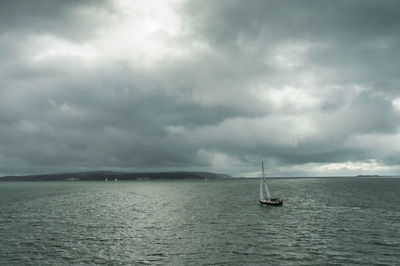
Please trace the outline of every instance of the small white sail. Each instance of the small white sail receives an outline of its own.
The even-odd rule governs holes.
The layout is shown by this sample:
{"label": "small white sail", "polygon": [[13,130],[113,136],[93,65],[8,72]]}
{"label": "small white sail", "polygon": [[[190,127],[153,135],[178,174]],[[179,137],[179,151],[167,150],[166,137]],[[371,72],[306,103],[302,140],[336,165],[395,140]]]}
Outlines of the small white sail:
{"label": "small white sail", "polygon": [[267,183],[265,179],[263,179],[264,186],[266,195],[266,199],[268,200],[272,198],[271,197],[267,184]]}
{"label": "small white sail", "polygon": [[267,183],[265,179],[264,165],[262,161],[262,182],[263,182],[266,195],[266,199],[268,200],[272,198],[271,197],[267,184]]}
{"label": "small white sail", "polygon": [[260,200],[264,200],[265,199],[263,191],[262,178],[260,178]]}

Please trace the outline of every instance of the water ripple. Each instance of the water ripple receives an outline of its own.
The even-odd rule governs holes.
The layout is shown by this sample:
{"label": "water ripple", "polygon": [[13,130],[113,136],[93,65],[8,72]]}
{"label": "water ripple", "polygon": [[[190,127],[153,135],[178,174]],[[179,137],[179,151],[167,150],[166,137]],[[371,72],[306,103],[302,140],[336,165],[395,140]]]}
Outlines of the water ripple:
{"label": "water ripple", "polygon": [[[0,183],[0,249],[0,265],[110,264],[115,265],[152,264],[173,265],[229,265],[233,264],[244,265],[308,265],[312,264],[351,265],[379,264],[392,265],[398,264],[400,240],[399,232],[400,226],[400,179],[354,179],[328,178],[324,179],[295,179],[271,180],[270,185],[273,193],[285,199],[285,205],[279,208],[265,208],[257,204],[258,189],[257,180],[226,180],[202,182],[197,181],[129,182],[108,183],[97,182]],[[381,201],[381,194],[385,194],[385,202]]]}

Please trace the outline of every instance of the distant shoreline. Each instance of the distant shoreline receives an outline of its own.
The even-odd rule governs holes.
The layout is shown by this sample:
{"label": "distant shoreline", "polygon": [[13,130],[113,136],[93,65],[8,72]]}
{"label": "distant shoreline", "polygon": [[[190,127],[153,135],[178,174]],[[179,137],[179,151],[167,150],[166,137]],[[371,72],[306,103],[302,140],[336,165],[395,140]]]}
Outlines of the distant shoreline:
{"label": "distant shoreline", "polygon": [[66,173],[54,174],[29,175],[13,176],[8,176],[0,177],[0,181],[106,181],[106,180],[110,182],[128,180],[180,180],[213,179],[223,179],[232,178],[231,175],[207,172],[187,172],[183,171],[169,172],[151,172],[131,173],[121,172],[99,171],[93,172]]}
{"label": "distant shoreline", "polygon": [[[236,177],[225,174],[208,172],[196,171],[193,172],[189,171],[155,172],[144,172],[132,173],[122,172],[100,171],[94,171],[90,172],[66,173],[31,175],[13,175],[0,177],[0,182],[25,182],[23,181],[40,182],[46,181],[50,182],[59,181],[65,182],[88,181],[106,181],[110,182],[121,181],[142,181],[185,180],[230,180],[253,179],[259,179],[259,177]],[[310,176],[270,177],[266,177],[269,179],[302,179],[325,178],[400,178],[400,176],[372,175],[359,175],[355,176]]]}

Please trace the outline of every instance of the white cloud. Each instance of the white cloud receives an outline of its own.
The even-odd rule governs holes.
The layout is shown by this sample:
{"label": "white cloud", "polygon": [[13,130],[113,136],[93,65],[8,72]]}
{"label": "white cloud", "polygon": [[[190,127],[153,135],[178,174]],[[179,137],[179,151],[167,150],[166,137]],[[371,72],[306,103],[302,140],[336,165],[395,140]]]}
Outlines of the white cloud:
{"label": "white cloud", "polygon": [[400,112],[400,98],[396,98],[394,99],[393,99],[392,103],[393,107],[396,111]]}
{"label": "white cloud", "polygon": [[[267,48],[266,51],[267,56],[264,63],[270,64],[272,63],[276,65],[280,68],[286,69],[293,69],[298,68],[307,63],[306,59],[307,53],[308,55],[309,50],[317,47],[316,43],[306,42],[301,42],[297,43],[289,42],[291,43],[281,44],[273,49],[275,50],[270,51],[270,48]],[[272,56],[273,61],[271,62],[269,61]]]}
{"label": "white cloud", "polygon": [[320,107],[322,100],[316,96],[312,95],[312,91],[302,88],[298,88],[290,86],[285,86],[282,88],[264,88],[261,83],[255,93],[269,106],[276,112],[304,112],[316,110]]}
{"label": "white cloud", "polygon": [[100,55],[95,51],[94,47],[91,46],[87,43],[74,43],[70,41],[54,36],[48,35],[32,35],[29,40],[34,43],[37,48],[31,59],[32,59],[33,63],[40,64],[47,60],[62,60],[67,58],[71,58],[77,60],[83,60],[87,61],[92,60],[96,60],[96,57]]}
{"label": "white cloud", "polygon": [[65,103],[65,102],[61,104],[57,104],[55,100],[50,99],[49,102],[52,108],[56,111],[64,115],[74,117],[78,117],[82,115],[82,114],[78,108],[69,103]]}
{"label": "white cloud", "polygon": [[200,160],[205,162],[218,171],[225,171],[235,163],[237,163],[237,160],[235,160],[226,154],[224,153],[213,151],[202,149],[200,149],[197,154]]}
{"label": "white cloud", "polygon": [[163,127],[168,133],[173,134],[181,134],[185,132],[186,130],[186,128],[184,126],[180,125],[164,125]]}

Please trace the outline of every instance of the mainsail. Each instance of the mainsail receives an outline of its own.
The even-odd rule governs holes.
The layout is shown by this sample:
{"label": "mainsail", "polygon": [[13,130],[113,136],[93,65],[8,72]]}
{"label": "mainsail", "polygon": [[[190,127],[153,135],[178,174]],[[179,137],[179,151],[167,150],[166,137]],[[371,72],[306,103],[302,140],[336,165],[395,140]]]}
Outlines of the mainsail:
{"label": "mainsail", "polygon": [[262,178],[260,178],[260,200],[264,200],[265,199],[263,189]]}
{"label": "mainsail", "polygon": [[[267,200],[271,199],[271,196],[268,188],[267,183],[265,179],[264,165],[262,161],[262,177],[260,181],[260,198],[267,199]],[[265,197],[263,192],[262,191],[262,186],[261,181],[263,184],[264,188],[266,197]]]}

